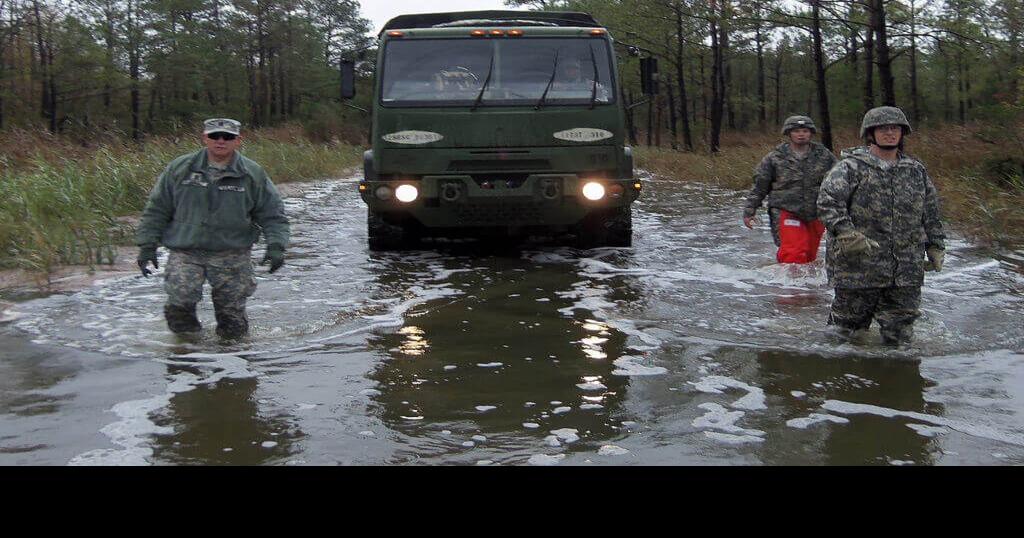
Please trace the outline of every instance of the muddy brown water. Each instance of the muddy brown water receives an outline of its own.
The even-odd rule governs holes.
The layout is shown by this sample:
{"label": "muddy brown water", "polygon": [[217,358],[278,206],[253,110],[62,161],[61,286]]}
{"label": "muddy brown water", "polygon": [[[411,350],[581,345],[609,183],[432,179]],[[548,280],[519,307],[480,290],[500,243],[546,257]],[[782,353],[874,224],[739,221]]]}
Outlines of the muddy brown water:
{"label": "muddy brown water", "polygon": [[366,249],[364,205],[355,193],[355,177],[321,182],[286,199],[295,237],[286,268],[272,276],[259,269],[259,287],[249,306],[254,331],[248,341],[227,347],[216,341],[208,295],[199,311],[206,331],[198,342],[181,342],[168,333],[163,322],[161,281],[129,275],[104,279],[81,291],[38,297],[17,295],[0,332],[0,465],[347,464],[596,465],[704,464],[891,465],[1021,464],[1024,458],[1024,255],[986,251],[953,237],[944,272],[927,277],[915,345],[894,351],[880,346],[876,329],[853,345],[834,342],[824,327],[831,297],[820,262],[800,267],[775,265],[768,230],[747,231],[739,221],[742,194],[650,176],[635,210],[635,246],[582,251],[541,240],[507,248],[469,243],[433,245],[415,253],[371,253]]}

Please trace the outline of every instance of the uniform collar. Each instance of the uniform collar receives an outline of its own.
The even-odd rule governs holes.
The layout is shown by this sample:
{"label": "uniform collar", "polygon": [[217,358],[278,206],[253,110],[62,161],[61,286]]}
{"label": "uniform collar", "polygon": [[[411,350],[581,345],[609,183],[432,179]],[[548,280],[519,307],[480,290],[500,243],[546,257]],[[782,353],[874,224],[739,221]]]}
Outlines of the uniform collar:
{"label": "uniform collar", "polygon": [[[225,169],[225,177],[242,177],[246,175],[247,171],[242,161],[240,153],[236,150],[233,155],[231,160]],[[190,167],[193,172],[205,172],[209,165],[207,150],[205,148],[200,150],[193,156]]]}

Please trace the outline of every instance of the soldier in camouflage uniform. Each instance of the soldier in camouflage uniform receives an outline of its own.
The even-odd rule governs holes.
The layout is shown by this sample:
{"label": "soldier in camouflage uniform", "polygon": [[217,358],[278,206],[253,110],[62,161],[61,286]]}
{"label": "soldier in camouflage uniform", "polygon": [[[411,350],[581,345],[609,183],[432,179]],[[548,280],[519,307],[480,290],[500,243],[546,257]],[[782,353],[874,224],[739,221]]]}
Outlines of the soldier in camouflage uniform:
{"label": "soldier in camouflage uniform", "polygon": [[844,150],[843,159],[831,170],[822,184],[818,200],[819,213],[828,230],[826,262],[830,285],[835,286],[835,297],[828,322],[837,327],[840,334],[847,338],[856,330],[869,328],[873,318],[878,320],[883,341],[890,345],[909,342],[913,335],[912,326],[919,315],[920,295],[925,271],[940,271],[944,260],[944,236],[936,190],[923,164],[903,152],[904,137],[911,133],[911,126],[900,108],[885,106],[869,110],[864,116],[860,133],[867,146]]}
{"label": "soldier in camouflage uniform", "polygon": [[245,311],[246,300],[256,289],[250,249],[262,233],[268,245],[261,265],[269,263],[271,274],[282,266],[289,237],[289,225],[280,195],[262,167],[237,152],[241,142],[240,123],[232,119],[216,118],[205,121],[202,139],[206,149],[178,157],[170,163],[159,177],[150,195],[137,232],[136,243],[140,248],[137,264],[145,277],[151,274],[148,264],[158,267],[156,249],[161,244],[170,250],[165,277],[165,288],[168,298],[164,311],[168,326],[175,334],[194,334],[202,328],[196,314],[196,304],[201,300],[203,281],[210,281],[219,337],[233,339],[248,334],[248,321]]}
{"label": "soldier in camouflage uniform", "polygon": [[811,141],[816,128],[811,118],[804,116],[791,116],[783,123],[782,134],[790,140],[778,146],[764,158],[755,170],[753,187],[746,199],[743,215],[743,223],[749,228],[753,228],[755,213],[767,196],[769,218],[773,239],[778,249],[776,258],[779,263],[808,263],[816,259],[824,227],[817,217],[816,203],[820,184],[824,176],[836,162],[835,156],[821,144]]}

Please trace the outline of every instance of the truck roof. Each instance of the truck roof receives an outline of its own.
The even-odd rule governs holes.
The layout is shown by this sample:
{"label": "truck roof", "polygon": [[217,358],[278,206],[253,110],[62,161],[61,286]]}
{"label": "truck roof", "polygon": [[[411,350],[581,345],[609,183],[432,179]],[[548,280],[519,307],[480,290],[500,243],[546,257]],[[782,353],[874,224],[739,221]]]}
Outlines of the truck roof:
{"label": "truck roof", "polygon": [[578,12],[489,10],[491,11],[474,11],[416,14],[401,15],[391,19],[382,28],[381,33],[394,29],[432,28],[439,27],[464,26],[528,26],[532,25],[593,28],[602,27],[590,14]]}

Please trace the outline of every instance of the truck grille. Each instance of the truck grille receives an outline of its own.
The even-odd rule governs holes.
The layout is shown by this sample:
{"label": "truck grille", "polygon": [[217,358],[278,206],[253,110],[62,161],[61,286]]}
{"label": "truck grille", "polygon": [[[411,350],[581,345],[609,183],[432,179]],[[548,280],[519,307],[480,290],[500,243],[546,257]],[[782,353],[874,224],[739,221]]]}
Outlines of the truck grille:
{"label": "truck grille", "polygon": [[481,226],[488,225],[512,225],[538,223],[542,221],[544,204],[539,202],[529,201],[516,202],[504,201],[502,202],[474,203],[467,203],[453,204],[456,217],[460,224]]}

